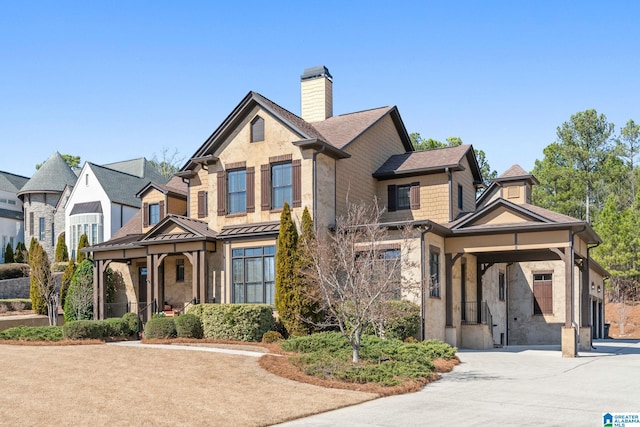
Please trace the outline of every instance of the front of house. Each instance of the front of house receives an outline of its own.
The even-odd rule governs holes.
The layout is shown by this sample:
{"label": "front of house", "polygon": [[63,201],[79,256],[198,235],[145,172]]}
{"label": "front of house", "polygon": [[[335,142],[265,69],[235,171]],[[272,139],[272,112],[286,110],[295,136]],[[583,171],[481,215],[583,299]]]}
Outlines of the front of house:
{"label": "front of house", "polygon": [[[148,185],[138,193],[144,209],[111,240],[92,247],[95,265],[95,312],[97,319],[121,313],[124,307],[149,315],[156,311],[179,312],[189,305],[205,302],[273,304],[275,291],[275,253],[281,210],[285,201],[291,205],[293,218],[298,222],[305,207],[310,211],[317,230],[327,231],[346,210],[348,203],[371,202],[376,198],[385,209],[381,225],[393,230],[408,225],[414,232],[406,243],[393,232],[379,247],[393,256],[410,256],[417,266],[402,275],[413,277],[420,285],[418,291],[406,296],[421,305],[423,316],[422,338],[437,338],[462,348],[482,348],[519,343],[562,343],[564,354],[575,355],[578,347],[590,349],[590,340],[601,333],[602,326],[591,329],[602,317],[601,281],[607,272],[595,273],[588,250],[600,240],[586,223],[533,206],[529,202],[530,188],[536,179],[517,169],[506,172],[476,203],[475,193],[482,179],[472,146],[467,145],[415,153],[397,107],[384,107],[336,116],[332,112],[332,77],[324,66],[307,69],[301,79],[301,118],[257,93],[250,92],[187,162],[176,176],[187,188],[179,191],[162,185]],[[116,304],[105,304],[105,274],[108,266],[119,276]]]}

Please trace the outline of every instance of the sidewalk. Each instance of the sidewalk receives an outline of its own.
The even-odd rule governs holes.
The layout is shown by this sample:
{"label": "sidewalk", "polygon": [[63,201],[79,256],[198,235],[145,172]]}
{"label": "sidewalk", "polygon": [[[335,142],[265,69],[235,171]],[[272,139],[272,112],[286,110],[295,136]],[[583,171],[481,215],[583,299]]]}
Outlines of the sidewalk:
{"label": "sidewalk", "polygon": [[198,351],[220,353],[253,357],[258,358],[268,353],[258,351],[238,350],[204,346],[196,345],[163,344],[144,344],[140,341],[120,341],[116,342],[112,342],[105,344],[111,346],[116,346],[131,347],[155,349],[175,350]]}

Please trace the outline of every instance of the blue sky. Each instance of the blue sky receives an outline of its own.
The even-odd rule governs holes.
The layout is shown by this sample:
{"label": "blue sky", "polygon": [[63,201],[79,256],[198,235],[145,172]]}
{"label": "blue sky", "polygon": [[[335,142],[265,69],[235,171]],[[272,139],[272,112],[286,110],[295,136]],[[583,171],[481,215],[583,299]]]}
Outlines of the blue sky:
{"label": "blue sky", "polygon": [[105,2],[33,1],[15,2],[0,0],[0,170],[31,176],[38,164],[57,151],[81,156],[82,160],[103,163],[159,154],[164,146],[190,157],[250,89],[258,92],[299,115],[299,78],[304,68],[325,64],[334,77],[334,115],[387,105],[397,105],[408,131],[438,139],[456,135],[486,152],[490,165],[500,173],[516,163],[530,171],[545,147],[556,139],[556,128],[578,111],[595,108],[619,128],[632,118],[639,122],[640,1],[533,1],[389,2],[371,1],[273,2],[115,1]]}

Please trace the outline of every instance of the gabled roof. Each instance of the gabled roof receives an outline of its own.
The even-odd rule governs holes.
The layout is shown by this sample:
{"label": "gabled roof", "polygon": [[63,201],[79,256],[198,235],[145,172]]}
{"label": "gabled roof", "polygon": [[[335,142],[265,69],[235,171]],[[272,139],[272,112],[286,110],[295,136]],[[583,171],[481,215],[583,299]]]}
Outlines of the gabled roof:
{"label": "gabled roof", "polygon": [[77,180],[77,176],[65,161],[60,154],[56,150],[41,166],[29,180],[24,185],[17,194],[21,195],[29,193],[55,193],[62,192],[67,185],[74,186]]}
{"label": "gabled roof", "polygon": [[166,185],[160,184],[156,182],[151,182],[144,186],[136,195],[136,197],[141,198],[148,190],[152,188],[157,190],[164,194],[176,196],[182,198],[187,198],[188,190],[188,186],[180,177],[174,176]]}
{"label": "gabled roof", "polygon": [[[209,229],[208,224],[204,221],[177,215],[169,214],[142,238],[139,243],[143,245],[155,244],[159,242],[194,241],[208,240],[212,241],[216,240],[217,233],[213,230]],[[176,228],[181,230],[176,232]]]}
{"label": "gabled roof", "polygon": [[8,172],[0,171],[0,191],[5,191],[13,193],[17,193],[26,183],[30,178],[14,174]]}
{"label": "gabled roof", "polygon": [[[556,229],[570,229],[584,233],[588,236],[587,243],[600,243],[600,239],[590,226],[584,221],[546,209],[530,204],[515,204],[504,199],[499,198],[477,211],[468,214],[446,225],[454,234],[481,234],[494,232],[517,231],[536,231]],[[515,219],[510,222],[483,222],[482,220],[499,213]]]}
{"label": "gabled roof", "polygon": [[103,213],[102,207],[100,201],[91,201],[93,202],[75,203],[69,215],[83,214],[88,213]]}
{"label": "gabled roof", "polygon": [[[152,178],[145,176],[134,175],[104,166],[101,166],[93,163],[87,162],[87,166],[90,167],[100,184],[109,198],[111,202],[139,208],[142,202],[136,196],[136,191],[151,182]],[[150,172],[153,177],[157,177],[157,173],[154,173],[145,167],[145,172]]]}
{"label": "gabled roof", "polygon": [[143,235],[142,230],[142,210],[138,210],[132,217],[129,221],[128,221],[114,234],[110,240],[118,239],[124,237],[128,235],[136,235],[141,237]]}
{"label": "gabled roof", "polygon": [[111,163],[101,165],[104,167],[141,178],[145,178],[149,180],[163,184],[167,182],[167,180],[150,161],[143,157],[134,159]]}
{"label": "gabled roof", "polygon": [[312,148],[318,148],[313,145],[319,146],[328,145],[333,148],[323,152],[338,159],[350,156],[342,150],[373,125],[387,115],[391,117],[407,151],[412,151],[413,147],[396,107],[385,107],[332,117],[324,121],[310,123],[258,93],[252,91],[247,94],[231,113],[186,163],[179,171],[183,173],[194,168],[200,160],[216,160],[208,157],[214,154],[218,147],[254,107],[258,106],[272,115],[299,137],[301,141],[292,141],[297,145]]}
{"label": "gabled roof", "polygon": [[535,176],[525,171],[522,167],[517,164],[515,164],[502,174],[492,181],[492,183],[482,193],[477,199],[477,205],[481,205],[486,198],[491,194],[495,193],[500,186],[505,182],[526,181],[533,185],[539,183]]}
{"label": "gabled roof", "polygon": [[390,156],[379,169],[374,172],[373,176],[379,180],[390,179],[405,176],[415,176],[433,173],[441,173],[448,169],[456,171],[465,170],[462,161],[466,157],[471,168],[471,172],[476,183],[482,182],[480,170],[473,149],[472,145],[461,145],[459,146],[428,150],[410,152]]}

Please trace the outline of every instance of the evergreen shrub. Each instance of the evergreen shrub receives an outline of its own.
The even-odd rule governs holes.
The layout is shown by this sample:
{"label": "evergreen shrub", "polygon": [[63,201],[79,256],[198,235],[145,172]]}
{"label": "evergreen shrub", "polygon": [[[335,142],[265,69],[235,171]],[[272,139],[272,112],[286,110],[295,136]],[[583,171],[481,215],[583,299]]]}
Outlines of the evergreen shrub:
{"label": "evergreen shrub", "polygon": [[273,307],[269,305],[263,304],[201,304],[190,307],[189,313],[197,316],[202,320],[205,338],[216,339],[223,339],[245,341],[260,341],[264,333],[274,329]]}
{"label": "evergreen shrub", "polygon": [[148,339],[159,338],[157,339],[171,338],[175,338],[177,334],[175,322],[173,317],[156,317],[149,320],[146,324],[144,328],[144,338]]}
{"label": "evergreen shrub", "polygon": [[177,336],[183,338],[195,338],[199,339],[203,338],[203,329],[202,322],[199,317],[193,314],[188,313],[174,318]]}

